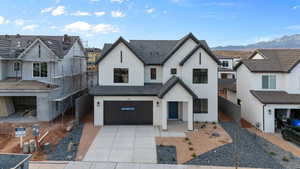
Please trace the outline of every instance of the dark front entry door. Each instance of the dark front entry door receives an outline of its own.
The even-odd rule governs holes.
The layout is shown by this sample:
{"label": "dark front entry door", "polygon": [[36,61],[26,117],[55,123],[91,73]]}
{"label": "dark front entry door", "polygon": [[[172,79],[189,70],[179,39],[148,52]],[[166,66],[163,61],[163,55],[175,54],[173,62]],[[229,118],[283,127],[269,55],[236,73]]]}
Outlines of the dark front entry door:
{"label": "dark front entry door", "polygon": [[178,102],[169,102],[168,106],[169,108],[169,119],[178,119]]}
{"label": "dark front entry door", "polygon": [[104,101],[104,125],[152,125],[153,123],[153,102],[151,101]]}

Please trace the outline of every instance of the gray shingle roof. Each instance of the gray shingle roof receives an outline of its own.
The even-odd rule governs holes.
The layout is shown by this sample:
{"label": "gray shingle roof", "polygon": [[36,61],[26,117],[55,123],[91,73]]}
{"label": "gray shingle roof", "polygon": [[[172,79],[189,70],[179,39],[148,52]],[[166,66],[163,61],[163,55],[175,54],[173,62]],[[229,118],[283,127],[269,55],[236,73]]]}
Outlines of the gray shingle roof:
{"label": "gray shingle roof", "polygon": [[89,89],[89,94],[96,96],[156,96],[162,98],[163,98],[166,93],[170,90],[178,83],[188,92],[195,98],[197,98],[197,95],[179,78],[175,76],[172,76],[164,85],[160,83],[145,83],[144,86],[98,86]]}
{"label": "gray shingle roof", "polygon": [[97,86],[88,90],[91,95],[100,96],[156,96],[162,85],[161,83],[145,83],[145,85],[143,86]]}
{"label": "gray shingle roof", "polygon": [[[101,58],[103,58],[121,41],[120,39],[139,57],[143,62],[144,63],[148,65],[161,65],[165,63],[186,41],[191,38],[192,39],[202,47],[211,55],[213,55],[208,46],[206,42],[207,41],[196,39],[193,34],[190,33],[179,40],[131,40],[128,42],[121,37],[113,44],[108,43],[104,44],[102,51],[103,54]],[[98,63],[102,60],[100,59],[96,62]]]}
{"label": "gray shingle roof", "polygon": [[77,36],[67,36],[69,42],[65,43],[63,41],[64,36],[42,36],[22,35],[0,35],[0,57],[5,58],[15,58],[17,57],[36,40],[39,39],[52,51],[59,57],[61,57],[65,56],[73,45],[75,41],[80,38]]}
{"label": "gray shingle roof", "polygon": [[[285,73],[289,73],[300,61],[300,49],[259,49],[255,51],[250,59],[243,60],[237,65],[235,69],[236,69],[242,64],[244,64],[250,71],[255,72],[272,72]],[[251,59],[253,56],[257,54],[257,53],[261,54],[264,58],[265,59]]]}
{"label": "gray shingle roof", "polygon": [[260,91],[252,90],[249,92],[261,102],[261,103],[266,104],[300,104],[300,94],[290,94],[284,91]]}

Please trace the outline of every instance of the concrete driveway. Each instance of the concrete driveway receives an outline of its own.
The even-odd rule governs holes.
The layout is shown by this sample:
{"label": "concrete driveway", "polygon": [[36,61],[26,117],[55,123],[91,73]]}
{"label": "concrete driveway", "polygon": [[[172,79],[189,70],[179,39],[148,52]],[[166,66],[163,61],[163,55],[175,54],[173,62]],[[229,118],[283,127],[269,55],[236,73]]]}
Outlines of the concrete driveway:
{"label": "concrete driveway", "polygon": [[104,126],[99,132],[88,151],[83,161],[91,161],[114,162],[126,162],[149,163],[157,163],[156,147],[155,140],[155,129],[151,126]]}

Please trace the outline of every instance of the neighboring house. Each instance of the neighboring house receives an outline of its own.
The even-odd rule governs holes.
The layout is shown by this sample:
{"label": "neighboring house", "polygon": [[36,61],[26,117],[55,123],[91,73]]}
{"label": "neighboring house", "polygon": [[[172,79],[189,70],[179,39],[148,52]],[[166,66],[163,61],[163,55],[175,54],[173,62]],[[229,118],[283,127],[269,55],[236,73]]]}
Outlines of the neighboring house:
{"label": "neighboring house", "polygon": [[199,40],[191,33],[179,40],[135,40],[127,41],[121,37],[114,44],[105,44],[103,50],[102,57],[98,60],[99,78],[99,86],[90,89],[90,94],[94,96],[94,113],[95,125],[110,125],[114,124],[121,125],[134,124],[138,125],[145,124],[157,126],[161,126],[164,130],[168,129],[168,120],[177,120],[187,122],[187,130],[193,130],[193,121],[218,121],[218,98],[217,93],[218,89],[217,72],[219,62],[217,58],[213,55],[205,41]]}
{"label": "neighboring house", "polygon": [[74,99],[86,89],[86,57],[85,52],[79,37],[66,35],[62,36],[38,36],[16,35],[0,35],[0,87],[1,117],[25,117],[29,116],[34,118],[39,121],[49,121],[54,119],[59,115],[74,105]]}
{"label": "neighboring house", "polygon": [[279,124],[280,119],[289,118],[299,118],[300,108],[300,65],[298,64],[300,61],[300,49],[259,49],[254,52],[250,58],[239,63],[235,69],[237,70],[237,94],[238,102],[241,106],[242,112],[242,117],[254,125],[257,126],[263,131],[273,133],[282,126]]}
{"label": "neighboring house", "polygon": [[236,92],[237,94],[236,87],[236,79],[219,79],[219,83],[218,81],[219,87],[219,96],[223,97],[228,100],[235,104],[237,104],[237,99]]}
{"label": "neighboring house", "polygon": [[235,79],[236,77],[236,73],[233,69],[239,62],[242,59],[248,58],[252,52],[246,51],[213,51],[213,52],[218,59],[219,59],[221,63],[219,67],[219,73],[218,77],[221,79]]}
{"label": "neighboring house", "polygon": [[87,74],[88,78],[88,85],[89,87],[93,87],[97,85],[98,81],[97,74],[98,76],[98,70],[96,66],[96,61],[100,58],[101,54],[101,49],[97,48],[86,48],[86,52],[88,57],[87,60],[87,66],[88,70]]}

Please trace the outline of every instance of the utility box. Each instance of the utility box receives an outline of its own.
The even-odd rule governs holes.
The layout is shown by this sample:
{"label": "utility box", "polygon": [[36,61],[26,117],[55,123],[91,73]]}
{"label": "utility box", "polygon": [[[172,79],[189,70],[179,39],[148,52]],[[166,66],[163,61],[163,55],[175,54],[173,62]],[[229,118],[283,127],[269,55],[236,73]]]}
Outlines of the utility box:
{"label": "utility box", "polygon": [[31,157],[31,155],[29,154],[0,154],[0,169],[29,169],[29,160]]}

